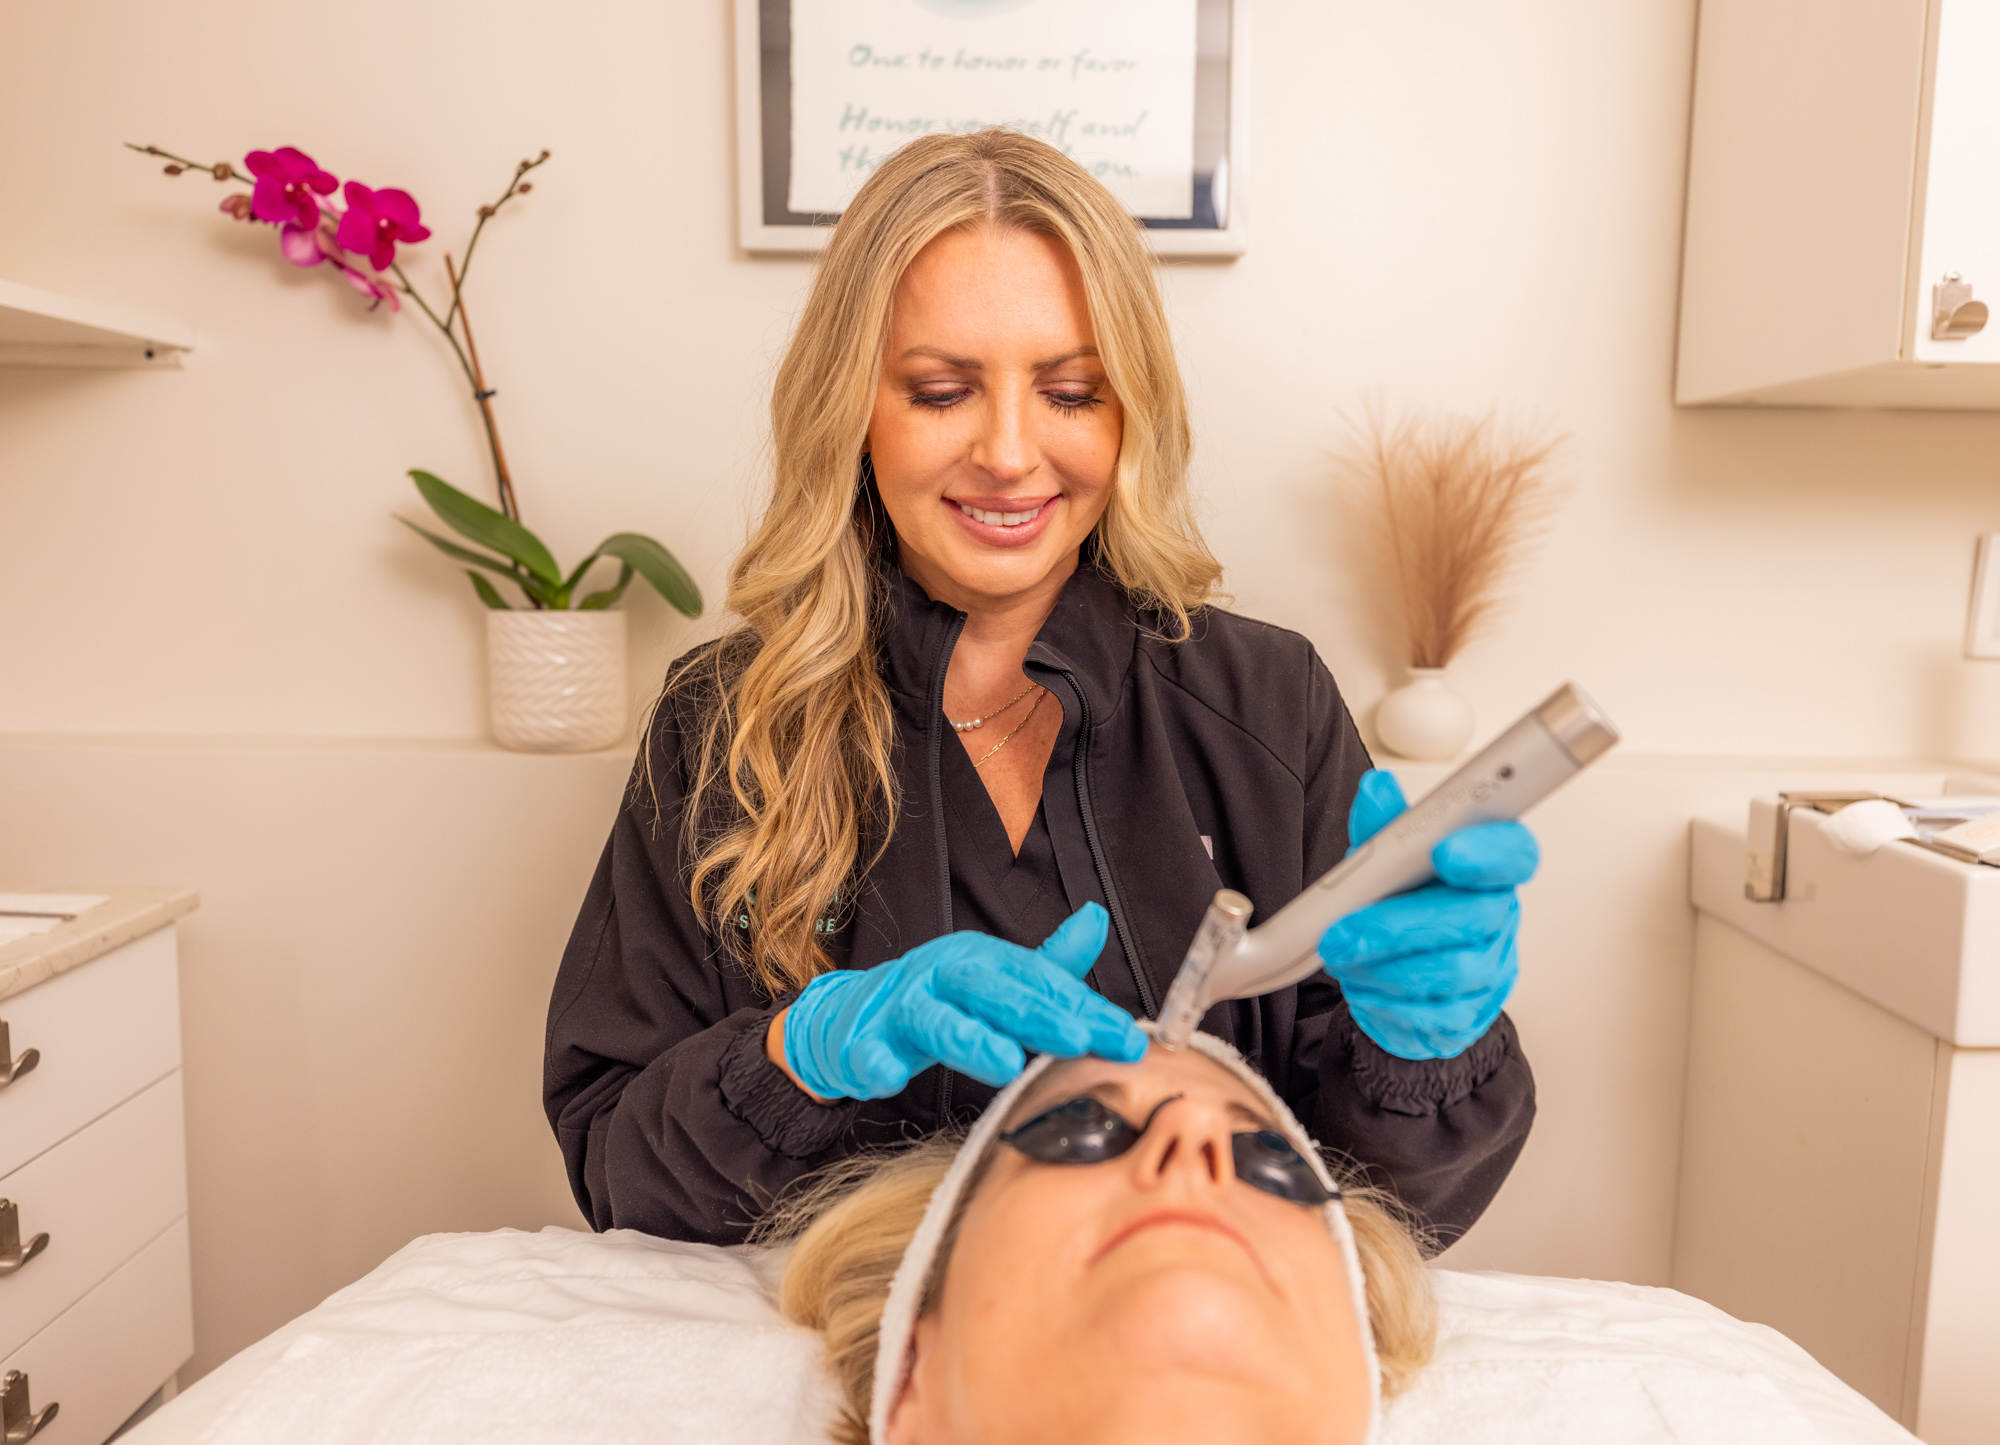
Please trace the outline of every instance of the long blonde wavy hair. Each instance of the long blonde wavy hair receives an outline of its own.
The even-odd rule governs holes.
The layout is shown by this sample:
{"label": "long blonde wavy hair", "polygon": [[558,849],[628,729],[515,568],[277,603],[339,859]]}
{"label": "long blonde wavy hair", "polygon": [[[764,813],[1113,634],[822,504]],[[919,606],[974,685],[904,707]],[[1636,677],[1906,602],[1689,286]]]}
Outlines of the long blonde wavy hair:
{"label": "long blonde wavy hair", "polygon": [[720,939],[747,935],[746,966],[772,995],[801,987],[830,966],[821,931],[851,900],[890,836],[897,810],[890,701],[878,667],[878,621],[885,600],[880,555],[890,545],[889,526],[863,479],[863,451],[899,280],[923,247],[945,232],[988,223],[1054,237],[1076,258],[1104,371],[1123,408],[1123,436],[1108,506],[1094,533],[1096,558],[1167,637],[1182,638],[1219,581],[1220,567],[1198,533],[1185,482],[1191,443],[1184,392],[1150,258],[1138,224],[1099,181],[1051,146],[1009,131],[919,137],[895,151],[861,188],[834,229],[773,389],[773,482],[768,504],[731,570],[726,601],[741,626],[668,679],[668,692],[686,686],[704,714],[692,750],[685,826],[693,860],[688,895]]}
{"label": "long blonde wavy hair", "polygon": [[[941,1134],[897,1153],[854,1156],[820,1175],[811,1187],[790,1199],[760,1222],[756,1237],[763,1243],[797,1242],[780,1280],[779,1306],[786,1319],[821,1334],[827,1367],[841,1395],[840,1413],[831,1433],[836,1445],[869,1445],[866,1427],[883,1313],[893,1278],[929,1204],[960,1148],[961,1138]],[[1405,1212],[1391,1197],[1353,1182],[1342,1182],[1342,1198],[1362,1268],[1367,1306],[1385,1398],[1406,1388],[1434,1355],[1437,1311],[1418,1243],[1401,1221]],[[949,1236],[940,1247],[937,1279],[955,1241]],[[925,1315],[937,1306],[935,1293],[920,1306]]]}

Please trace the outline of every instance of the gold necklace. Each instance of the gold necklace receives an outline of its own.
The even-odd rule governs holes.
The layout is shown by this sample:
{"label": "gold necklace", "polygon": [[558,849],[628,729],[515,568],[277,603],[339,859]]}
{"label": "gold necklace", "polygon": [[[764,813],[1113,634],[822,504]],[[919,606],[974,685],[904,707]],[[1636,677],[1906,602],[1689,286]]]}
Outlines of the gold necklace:
{"label": "gold necklace", "polygon": [[985,722],[1007,710],[1027,696],[1037,685],[1031,681],[1021,692],[983,716],[976,717],[966,722],[952,722],[951,726],[959,733],[963,733],[980,728]]}
{"label": "gold necklace", "polygon": [[1021,723],[1001,739],[981,757],[974,762],[975,770],[980,767],[1002,748],[1030,722],[1038,710],[1041,703],[1047,696],[1047,690],[1043,688],[1041,696],[1038,696]]}

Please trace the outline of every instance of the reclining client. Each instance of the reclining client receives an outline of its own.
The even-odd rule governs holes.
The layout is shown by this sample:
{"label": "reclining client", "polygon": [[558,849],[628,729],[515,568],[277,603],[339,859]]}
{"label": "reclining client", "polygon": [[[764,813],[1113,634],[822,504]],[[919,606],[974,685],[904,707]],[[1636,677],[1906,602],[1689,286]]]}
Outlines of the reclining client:
{"label": "reclining client", "polygon": [[1415,1244],[1373,1196],[1339,1189],[1291,1114],[1226,1045],[1201,1037],[1187,1053],[1155,1051],[1138,1065],[1039,1060],[1022,1082],[1004,1092],[963,1144],[952,1138],[840,1166],[765,1221],[765,1238],[798,1238],[782,1279],[781,1303],[793,1321],[820,1330],[842,1407],[832,1435],[844,1445],[991,1445],[1062,1440],[1159,1445],[1283,1441],[1291,1445],[1357,1445],[1367,1438],[1380,1395],[1402,1387],[1431,1354],[1434,1312]]}
{"label": "reclining client", "polygon": [[[1220,569],[1193,520],[1187,400],[1140,226],[1084,168],[1038,140],[994,130],[917,138],[894,152],[862,187],[835,227],[774,383],[771,495],[729,577],[735,628],[673,664],[552,992],[544,1093],[578,1202],[592,1223],[714,1243],[738,1243],[794,1184],[841,1158],[967,1126],[1036,1054],[1130,1062],[1215,889],[1241,889],[1268,915],[1403,808],[1394,780],[1371,765],[1333,678],[1304,638],[1216,606]],[[1203,1028],[1236,1048],[1310,1131],[1419,1216],[1433,1242],[1455,1239],[1490,1202],[1525,1140],[1533,1114],[1533,1080],[1503,1006],[1516,974],[1517,887],[1536,866],[1533,836],[1512,822],[1454,833],[1433,854],[1439,882],[1350,915],[1321,940],[1324,975],[1210,1012]],[[1259,360],[1260,367],[1312,367],[1323,338]]]}

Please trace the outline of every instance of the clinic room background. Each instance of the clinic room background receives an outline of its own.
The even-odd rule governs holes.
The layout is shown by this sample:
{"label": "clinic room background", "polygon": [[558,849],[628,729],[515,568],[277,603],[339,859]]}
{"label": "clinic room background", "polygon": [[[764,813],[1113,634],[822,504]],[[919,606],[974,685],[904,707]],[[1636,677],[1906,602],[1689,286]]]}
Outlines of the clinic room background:
{"label": "clinic room background", "polygon": [[[454,374],[404,316],[366,315],[320,276],[246,264],[259,240],[119,148],[134,139],[213,151],[290,143],[418,195],[452,235],[520,155],[555,156],[482,256],[480,343],[505,388],[507,447],[532,525],[567,557],[618,525],[661,537],[712,601],[692,622],[637,587],[627,596],[635,689],[716,628],[725,575],[760,481],[769,379],[811,272],[807,257],[748,254],[737,245],[730,8],[718,0],[496,8],[461,0],[340,7],[80,0],[0,10],[0,277],[184,321],[200,338],[184,371],[0,370],[0,878],[43,886],[193,885],[203,902],[180,926],[196,1349],[188,1381],[427,1231],[580,1224],[539,1104],[543,1018],[552,974],[630,765],[631,749],[534,757],[487,742],[478,599],[390,514],[418,515],[406,468],[480,482],[486,463]],[[1500,622],[1452,670],[1486,734],[1574,677],[1619,721],[1624,746],[1536,815],[1549,864],[1525,893],[1524,975],[1510,1007],[1535,1064],[1542,1113],[1511,1183],[1447,1264],[1667,1284],[1672,1262],[1694,921],[1687,899],[1688,822],[1782,785],[1887,786],[2000,757],[2000,663],[1966,660],[1962,644],[1974,538],[2000,528],[2000,414],[1675,406],[1674,373],[1696,4],[1258,2],[1249,65],[1248,251],[1169,263],[1162,279],[1192,395],[1199,513],[1241,611],[1305,633],[1362,719],[1403,674],[1333,499],[1332,452],[1366,400],[1545,417],[1571,435],[1559,466],[1571,489]],[[1441,770],[1399,767],[1413,796]]]}

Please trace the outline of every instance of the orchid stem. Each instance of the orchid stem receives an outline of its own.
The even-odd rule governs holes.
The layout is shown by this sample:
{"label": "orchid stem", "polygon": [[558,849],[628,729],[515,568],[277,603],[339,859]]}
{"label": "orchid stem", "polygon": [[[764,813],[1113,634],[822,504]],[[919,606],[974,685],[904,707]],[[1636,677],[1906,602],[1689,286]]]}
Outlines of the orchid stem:
{"label": "orchid stem", "polygon": [[[228,162],[202,163],[179,156],[151,145],[139,145],[126,141],[125,147],[140,153],[161,158],[183,167],[183,173],[202,173],[221,180],[232,180],[254,186],[254,179],[237,171],[233,164]],[[216,165],[227,166],[227,174],[222,176],[216,175]]]}
{"label": "orchid stem", "polygon": [[479,394],[486,390],[476,364],[461,344],[455,331],[433,308],[411,282],[398,262],[389,268],[401,284],[403,292],[413,300],[426,317],[442,334],[452,349],[479,405],[495,469],[497,491],[503,514],[516,521],[520,520],[495,421],[489,399]]}
{"label": "orchid stem", "polygon": [[536,158],[521,162],[504,192],[494,203],[480,208],[477,221],[466,248],[463,260],[454,282],[452,303],[445,318],[447,326],[456,318],[460,309],[460,298],[463,286],[468,276],[474,253],[486,222],[518,194],[519,187],[529,173],[543,164],[550,158],[550,152],[545,148]]}
{"label": "orchid stem", "polygon": [[463,273],[455,268],[451,256],[447,252],[445,262],[448,278],[452,281],[457,322],[463,333],[471,364],[475,393],[487,431],[494,461],[498,489],[503,512],[518,522],[520,517],[491,405],[492,392],[486,386],[469,319],[469,312],[462,300]]}

